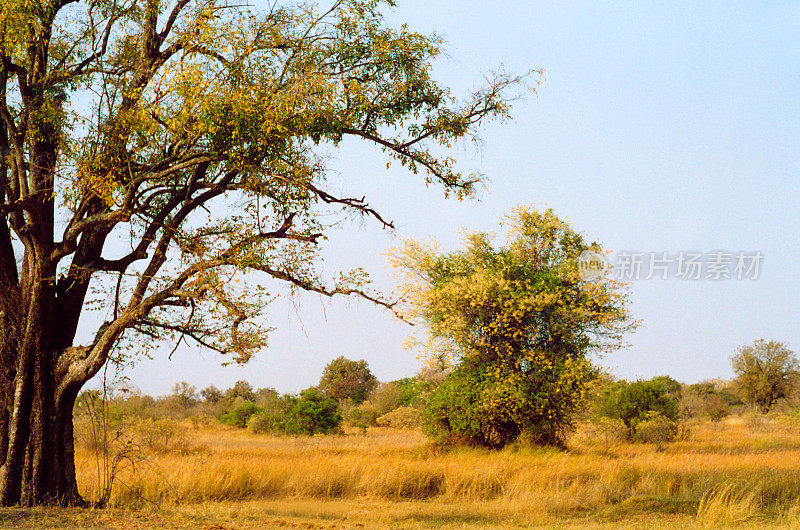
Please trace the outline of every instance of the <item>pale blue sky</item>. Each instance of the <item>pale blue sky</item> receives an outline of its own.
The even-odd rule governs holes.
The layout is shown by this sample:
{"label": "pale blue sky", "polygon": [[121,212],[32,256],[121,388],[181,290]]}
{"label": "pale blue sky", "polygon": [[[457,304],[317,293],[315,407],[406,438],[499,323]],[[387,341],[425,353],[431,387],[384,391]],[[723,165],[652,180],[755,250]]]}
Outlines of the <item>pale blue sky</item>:
{"label": "pale blue sky", "polygon": [[[387,174],[384,160],[371,149],[348,144],[335,164],[334,188],[356,196],[366,195],[374,207],[396,222],[398,229],[391,235],[366,222],[345,227],[328,242],[327,267],[365,266],[382,289],[392,289],[384,253],[401,238],[438,239],[444,248],[455,248],[461,227],[498,232],[497,220],[518,203],[552,208],[591,238],[614,250],[660,251],[762,251],[764,258],[760,279],[752,281],[682,281],[677,279],[636,281],[632,286],[632,311],[644,324],[630,339],[631,348],[606,356],[601,362],[620,377],[631,378],[668,374],[684,382],[731,376],[728,359],[736,346],[761,337],[789,342],[796,351],[800,346],[798,298],[800,287],[798,234],[800,220],[800,4],[787,2],[644,2],[402,1],[391,17],[423,32],[436,32],[446,38],[448,57],[435,66],[437,77],[463,95],[480,84],[482,74],[501,65],[513,74],[540,67],[547,72],[537,94],[515,103],[512,122],[483,127],[480,152],[466,146],[455,151],[465,169],[480,169],[490,180],[477,201],[455,202],[394,165]],[[268,347],[246,367],[220,367],[218,355],[183,349],[171,360],[145,360],[126,372],[134,384],[150,394],[166,394],[176,381],[227,387],[238,379],[292,393],[316,383],[325,364],[339,355],[366,360],[381,381],[413,375],[419,366],[415,353],[401,348],[409,329],[386,313],[354,299],[322,303],[318,297],[304,297],[295,303],[277,302],[268,323],[277,328]]]}

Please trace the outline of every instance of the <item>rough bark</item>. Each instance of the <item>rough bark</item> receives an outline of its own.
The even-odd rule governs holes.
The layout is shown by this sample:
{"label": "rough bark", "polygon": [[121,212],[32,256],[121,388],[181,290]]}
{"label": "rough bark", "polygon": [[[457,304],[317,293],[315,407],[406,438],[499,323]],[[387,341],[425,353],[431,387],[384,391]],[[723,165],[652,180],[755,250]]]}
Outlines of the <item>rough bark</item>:
{"label": "rough bark", "polygon": [[[3,450],[7,454],[0,469],[0,505],[6,506],[15,505],[29,506],[40,505],[85,505],[78,492],[74,464],[72,408],[75,398],[64,400],[59,408],[52,401],[52,388],[47,382],[49,376],[39,371],[34,363],[27,363],[23,376],[16,377],[14,398],[10,410],[4,402],[2,433]],[[43,359],[47,355],[38,355]]]}

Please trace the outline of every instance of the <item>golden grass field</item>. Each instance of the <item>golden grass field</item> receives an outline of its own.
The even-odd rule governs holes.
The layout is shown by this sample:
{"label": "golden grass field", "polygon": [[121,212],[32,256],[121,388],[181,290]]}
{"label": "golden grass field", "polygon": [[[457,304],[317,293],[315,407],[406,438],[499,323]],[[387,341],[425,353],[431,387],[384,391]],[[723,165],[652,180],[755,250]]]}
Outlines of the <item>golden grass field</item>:
{"label": "golden grass field", "polygon": [[[739,526],[746,527],[800,527],[800,420],[778,415],[764,420],[755,415],[731,417],[721,423],[692,423],[689,439],[660,446],[618,443],[589,438],[581,428],[571,439],[568,451],[524,448],[497,452],[469,449],[439,451],[419,432],[378,428],[329,437],[274,437],[221,426],[185,427],[186,444],[181,449],[163,453],[143,452],[133,468],[126,466],[117,476],[108,510],[0,509],[0,527],[171,528],[513,528],[536,526],[563,528],[628,527],[646,528]],[[97,468],[94,453],[79,447],[76,461],[82,493],[89,499],[97,494]]]}

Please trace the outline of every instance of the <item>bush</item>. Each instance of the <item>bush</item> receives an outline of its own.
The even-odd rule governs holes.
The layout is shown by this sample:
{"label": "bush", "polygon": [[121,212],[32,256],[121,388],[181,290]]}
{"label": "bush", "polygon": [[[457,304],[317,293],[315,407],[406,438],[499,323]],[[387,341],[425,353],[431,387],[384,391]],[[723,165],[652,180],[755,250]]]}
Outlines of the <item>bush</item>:
{"label": "bush", "polygon": [[662,381],[654,379],[652,380],[640,380],[633,382],[620,381],[607,388],[600,399],[598,410],[601,416],[618,419],[624,423],[628,430],[628,438],[633,441],[637,436],[637,427],[640,422],[647,420],[649,412],[656,412],[673,422],[677,421],[679,412],[677,399],[669,394]]}
{"label": "bush", "polygon": [[281,424],[294,403],[289,397],[281,396],[275,391],[271,389],[260,389],[258,396],[259,404],[261,410],[250,417],[247,426],[250,431],[256,433],[268,433],[279,432],[281,429]]}
{"label": "bush", "polygon": [[399,380],[382,383],[369,395],[369,402],[377,409],[378,415],[383,415],[402,406],[411,406],[413,401],[419,396],[419,386],[414,378],[405,378]]}
{"label": "bush", "polygon": [[377,418],[377,424],[380,426],[402,429],[412,429],[421,426],[422,414],[418,409],[412,407],[404,406],[394,410]]}
{"label": "bush", "polygon": [[713,421],[719,421],[727,416],[729,412],[727,403],[717,390],[714,382],[703,382],[695,384],[689,385],[685,390],[680,401],[680,405],[681,415],[685,417],[694,417],[707,416]]}
{"label": "bush", "polygon": [[347,417],[349,424],[355,427],[365,428],[369,426],[374,426],[379,415],[376,407],[369,403],[363,403],[360,405],[350,409]]}
{"label": "bush", "polygon": [[678,427],[677,423],[657,412],[650,411],[643,420],[639,421],[636,427],[636,439],[642,442],[649,443],[657,443],[670,442],[675,440],[678,434]]}
{"label": "bush", "polygon": [[444,443],[470,445],[492,448],[501,448],[513,442],[523,433],[529,444],[563,447],[566,433],[573,428],[574,412],[583,404],[585,387],[596,377],[596,371],[587,359],[560,359],[553,357],[542,370],[532,366],[529,374],[524,375],[502,365],[492,369],[480,360],[476,363],[466,360],[443,381],[428,397],[424,421],[427,432]]}
{"label": "bush", "polygon": [[613,443],[628,440],[628,430],[624,423],[619,419],[602,417],[593,422],[593,428],[585,433],[584,442],[588,444],[602,444],[607,446]]}
{"label": "bush", "polygon": [[706,405],[706,412],[711,420],[716,422],[721,420],[728,416],[729,412],[724,400],[718,394],[709,399]]}
{"label": "bush", "polygon": [[240,400],[233,410],[221,416],[220,421],[225,424],[242,428],[247,427],[250,417],[260,412],[264,411],[250,400]]}
{"label": "bush", "polygon": [[247,429],[255,434],[271,433],[279,430],[279,423],[281,418],[277,418],[273,415],[268,413],[265,410],[251,415],[247,424]]}
{"label": "bush", "polygon": [[339,431],[341,427],[342,417],[337,401],[326,396],[318,388],[312,388],[302,391],[299,398],[295,398],[292,406],[280,424],[280,429],[287,434],[326,434]]}
{"label": "bush", "polygon": [[174,420],[170,418],[162,418],[155,420],[148,418],[133,421],[131,428],[134,438],[139,445],[157,453],[182,452],[186,451],[188,446],[186,435],[183,428]]}

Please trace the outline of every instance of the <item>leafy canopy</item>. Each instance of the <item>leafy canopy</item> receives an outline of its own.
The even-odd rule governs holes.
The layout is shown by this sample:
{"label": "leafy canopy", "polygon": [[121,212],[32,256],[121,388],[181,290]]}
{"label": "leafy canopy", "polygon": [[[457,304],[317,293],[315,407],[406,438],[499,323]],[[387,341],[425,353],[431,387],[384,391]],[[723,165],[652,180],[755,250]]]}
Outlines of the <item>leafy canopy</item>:
{"label": "leafy canopy", "polygon": [[602,251],[598,244],[590,244],[550,210],[539,212],[531,208],[518,208],[504,220],[508,230],[507,246],[495,248],[488,233],[468,233],[465,250],[440,254],[434,247],[407,240],[392,256],[393,262],[405,275],[404,292],[411,315],[425,323],[430,338],[422,344],[435,361],[451,366],[452,372],[430,398],[429,418],[435,429],[456,440],[494,447],[504,446],[523,433],[536,443],[560,445],[571,422],[570,415],[581,405],[597,372],[586,356],[621,346],[623,334],[636,326],[627,312],[627,296],[619,283],[604,276],[593,282],[580,279],[577,260],[585,250]]}
{"label": "leafy canopy", "polygon": [[354,361],[341,356],[329,363],[324,369],[318,387],[324,394],[336,400],[351,400],[355,404],[361,404],[378,384],[377,379],[370,370],[365,360]]}
{"label": "leafy canopy", "polygon": [[336,148],[347,137],[372,143],[386,155],[459,197],[471,194],[478,175],[462,175],[451,158],[435,155],[434,146],[449,146],[472,135],[482,118],[507,116],[508,104],[502,92],[521,79],[500,74],[462,103],[429,75],[432,63],[441,52],[442,39],[387,25],[383,13],[394,2],[375,0],[335,0],[325,9],[314,3],[268,2],[257,7],[217,0],[7,0],[0,7],[0,119],[0,175],[4,181],[0,194],[0,278],[29,286],[38,280],[24,277],[43,273],[54,286],[52,311],[63,316],[51,342],[57,350],[71,348],[90,284],[102,291],[95,301],[99,313],[109,317],[91,342],[58,361],[64,369],[75,364],[74,379],[91,378],[123,337],[190,339],[244,361],[265,344],[269,328],[251,322],[274,296],[244,274],[258,271],[291,287],[329,295],[356,294],[390,307],[387,302],[365,291],[366,275],[358,269],[326,282],[317,275],[316,244],[325,238],[325,229],[351,214],[367,215],[388,227],[393,226],[362,199],[337,195],[327,188],[324,149]]}
{"label": "leafy canopy", "polygon": [[632,440],[637,437],[637,429],[640,423],[652,419],[655,414],[673,422],[678,419],[679,413],[678,396],[675,392],[674,380],[667,376],[662,376],[647,380],[638,380],[633,382],[621,381],[609,385],[600,397],[598,411],[603,416],[621,420],[628,430],[628,438]]}
{"label": "leafy canopy", "polygon": [[301,392],[299,397],[293,399],[292,405],[280,423],[280,427],[283,432],[294,435],[305,434],[327,434],[339,431],[342,420],[342,415],[337,401],[325,395],[318,388],[310,388]]}

